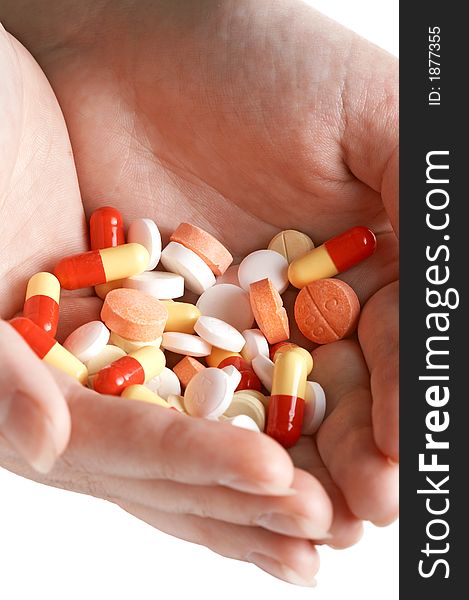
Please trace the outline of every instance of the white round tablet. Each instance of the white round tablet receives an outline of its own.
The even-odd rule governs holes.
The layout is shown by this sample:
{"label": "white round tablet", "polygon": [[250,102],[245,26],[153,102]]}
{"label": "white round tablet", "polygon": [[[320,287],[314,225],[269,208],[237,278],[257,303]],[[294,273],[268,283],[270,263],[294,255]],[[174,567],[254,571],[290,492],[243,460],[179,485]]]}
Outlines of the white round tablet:
{"label": "white round tablet", "polygon": [[207,368],[195,375],[189,383],[186,389],[184,397],[184,405],[187,412],[194,417],[218,417],[224,413],[228,408],[233,398],[233,390],[232,383],[229,376],[222,369],[214,368]]}
{"label": "white round tablet", "polygon": [[109,344],[104,347],[101,352],[86,362],[87,367],[89,376],[92,376],[96,374],[103,368],[109,365],[113,362],[126,355],[126,352],[118,346]]}
{"label": "white round tablet", "polygon": [[232,417],[225,418],[223,421],[234,426],[253,431],[260,432],[259,427],[253,419],[247,415],[239,414],[239,415]]}
{"label": "white round tablet", "polygon": [[221,349],[235,352],[239,352],[245,344],[244,338],[239,331],[227,323],[217,318],[202,315],[196,322],[194,326],[194,331],[202,338],[212,345]]}
{"label": "white round tablet", "polygon": [[148,381],[145,385],[147,387],[152,391],[164,399],[167,400],[170,395],[180,396],[181,392],[181,388],[179,380],[175,373],[171,369],[164,367],[160,374]]}
{"label": "white round tablet", "polygon": [[322,387],[316,382],[307,381],[306,384],[304,415],[302,427],[302,434],[309,435],[313,435],[319,428],[324,419],[326,408],[326,400],[325,393]]}
{"label": "white round tablet", "polygon": [[145,271],[144,273],[127,278],[122,281],[122,287],[136,289],[151,295],[160,300],[167,300],[183,296],[184,292],[184,279],[181,275],[174,273],[155,271]]}
{"label": "white round tablet", "polygon": [[195,357],[199,357],[208,356],[211,352],[212,348],[211,345],[201,338],[195,335],[177,332],[165,332],[162,337],[162,347],[166,350],[179,354]]}
{"label": "white round tablet", "polygon": [[230,284],[220,284],[212,287],[205,291],[199,298],[196,305],[204,316],[208,316],[217,318],[229,324],[240,331],[248,329],[253,325],[254,317],[251,306],[249,294],[243,288]]}
{"label": "white round tablet", "polygon": [[241,352],[243,359],[248,362],[251,363],[254,358],[259,354],[269,357],[269,346],[267,340],[263,334],[259,329],[247,329],[241,332],[246,342]]}
{"label": "white round tablet", "polygon": [[127,237],[127,243],[138,243],[144,246],[150,254],[150,261],[146,270],[149,271],[153,270],[157,265],[160,259],[162,245],[160,232],[156,224],[153,220],[145,218],[139,218],[131,223],[128,230]]}
{"label": "white round tablet", "polygon": [[110,337],[110,343],[122,349],[126,353],[131,353],[136,351],[144,346],[153,346],[159,349],[162,340],[161,336],[154,340],[148,341],[136,341],[127,339],[120,336],[112,331]]}
{"label": "white round tablet", "polygon": [[167,271],[181,275],[185,281],[185,286],[190,290],[199,295],[215,284],[215,277],[213,273],[206,263],[196,254],[182,245],[176,242],[170,242],[165,248],[161,255],[161,262]]}
{"label": "white round tablet", "polygon": [[280,254],[271,250],[258,250],[245,257],[239,266],[238,275],[240,285],[249,292],[250,284],[263,279],[269,278],[276,289],[281,294],[286,290],[289,284],[288,275],[288,261]]}
{"label": "white round tablet", "polygon": [[254,371],[261,381],[264,387],[271,393],[273,377],[274,365],[272,360],[262,354],[258,354],[252,361],[252,367]]}
{"label": "white round tablet", "polygon": [[108,343],[110,336],[110,332],[106,326],[100,321],[91,321],[78,328],[69,335],[63,344],[64,347],[82,362],[86,362],[100,354],[100,353]]}

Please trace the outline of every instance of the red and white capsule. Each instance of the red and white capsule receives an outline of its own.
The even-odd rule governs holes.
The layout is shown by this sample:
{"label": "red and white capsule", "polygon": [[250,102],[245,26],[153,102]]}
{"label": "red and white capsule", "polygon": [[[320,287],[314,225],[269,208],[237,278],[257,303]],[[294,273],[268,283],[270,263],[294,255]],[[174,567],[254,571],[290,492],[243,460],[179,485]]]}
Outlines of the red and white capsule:
{"label": "red and white capsule", "polygon": [[9,321],[10,325],[20,334],[33,351],[40,359],[77,379],[80,383],[85,384],[88,377],[88,372],[86,366],[81,362],[38,325],[28,318],[24,317],[18,317]]}
{"label": "red and white capsule", "polygon": [[106,206],[97,209],[93,212],[90,218],[90,242],[92,251],[121,245],[125,244],[124,225],[121,213],[116,209],[110,206]]}
{"label": "red and white capsule", "polygon": [[93,382],[94,390],[102,394],[113,395],[120,395],[124,389],[132,385],[142,385],[160,374],[165,366],[165,355],[160,349],[153,346],[144,346],[136,351],[113,362],[99,371]]}
{"label": "red and white capsule", "polygon": [[291,284],[297,288],[302,288],[315,280],[332,277],[352,267],[373,254],[376,248],[376,238],[373,232],[365,226],[354,227],[339,235],[330,239],[320,246],[315,248],[293,261],[290,265],[288,271],[288,277]]}
{"label": "red and white capsule", "polygon": [[63,288],[71,290],[98,285],[136,275],[145,271],[149,261],[149,254],[145,247],[136,243],[131,243],[118,246],[91,251],[67,257],[58,262],[53,272]]}
{"label": "red and white capsule", "polygon": [[271,396],[269,407],[266,434],[275,439],[284,447],[288,448],[296,444],[301,434],[303,422],[307,377],[313,366],[313,361],[310,353],[299,347],[289,348],[284,351],[276,353],[275,358]]}
{"label": "red and white capsule", "polygon": [[52,337],[56,335],[59,318],[60,284],[58,280],[53,274],[46,272],[40,272],[32,276],[28,282],[23,310],[23,316],[32,321]]}

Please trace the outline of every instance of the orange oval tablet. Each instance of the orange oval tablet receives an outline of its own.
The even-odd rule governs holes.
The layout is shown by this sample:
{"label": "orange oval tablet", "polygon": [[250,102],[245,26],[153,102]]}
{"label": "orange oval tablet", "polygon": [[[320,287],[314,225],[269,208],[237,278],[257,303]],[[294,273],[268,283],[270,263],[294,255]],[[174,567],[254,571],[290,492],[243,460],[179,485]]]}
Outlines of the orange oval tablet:
{"label": "orange oval tablet", "polygon": [[302,334],[307,338],[318,344],[327,344],[341,339],[351,334],[356,326],[360,310],[360,305],[357,295],[349,285],[338,279],[321,279],[313,282],[304,287],[299,293],[296,300],[294,310],[295,319]]}
{"label": "orange oval tablet", "polygon": [[260,329],[271,345],[281,341],[288,340],[290,334],[288,316],[283,304],[280,294],[269,279],[265,278],[250,285],[250,297],[251,305],[255,319]]}
{"label": "orange oval tablet", "polygon": [[177,363],[173,368],[173,372],[175,373],[184,389],[188,384],[193,377],[200,371],[206,368],[204,365],[194,358],[189,356],[185,356],[182,360]]}
{"label": "orange oval tablet", "polygon": [[214,237],[209,233],[198,227],[188,223],[181,223],[170,237],[171,241],[179,243],[192,251],[200,257],[210,268],[215,275],[220,276],[225,272],[232,262],[233,258],[229,251]]}
{"label": "orange oval tablet", "polygon": [[125,288],[112,290],[106,295],[100,317],[109,329],[124,338],[135,341],[150,341],[162,336],[168,316],[168,312],[163,304],[154,297],[135,289]]}

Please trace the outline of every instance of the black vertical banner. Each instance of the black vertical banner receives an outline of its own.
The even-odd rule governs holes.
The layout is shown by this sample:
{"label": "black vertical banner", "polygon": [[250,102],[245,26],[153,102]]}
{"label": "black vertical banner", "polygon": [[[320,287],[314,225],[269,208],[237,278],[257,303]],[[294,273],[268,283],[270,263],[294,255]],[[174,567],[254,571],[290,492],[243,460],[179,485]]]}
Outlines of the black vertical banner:
{"label": "black vertical banner", "polygon": [[465,49],[468,33],[465,2],[428,1],[423,3],[401,2],[401,184],[400,188],[401,292],[400,304],[401,334],[401,573],[401,597],[451,600],[469,597],[466,582],[469,572],[469,558],[466,550],[469,528],[465,509],[469,502],[469,363],[466,346],[469,337],[468,288],[469,271],[468,186],[469,171],[468,150],[469,114],[466,96],[469,80]]}

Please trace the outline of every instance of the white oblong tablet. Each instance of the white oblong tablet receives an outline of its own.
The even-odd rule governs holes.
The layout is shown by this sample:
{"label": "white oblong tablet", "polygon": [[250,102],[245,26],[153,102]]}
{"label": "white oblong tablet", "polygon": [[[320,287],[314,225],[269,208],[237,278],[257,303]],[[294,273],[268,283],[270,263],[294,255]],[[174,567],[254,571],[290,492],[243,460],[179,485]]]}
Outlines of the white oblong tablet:
{"label": "white oblong tablet", "polygon": [[168,300],[181,297],[184,293],[184,279],[181,275],[174,273],[155,271],[145,271],[144,273],[127,278],[122,281],[122,287],[136,289],[151,295],[160,300]]}
{"label": "white oblong tablet", "polygon": [[166,350],[185,355],[195,357],[199,357],[208,356],[211,352],[212,346],[200,337],[190,334],[175,332],[165,332],[162,337],[162,347]]}
{"label": "white oblong tablet", "polygon": [[157,348],[161,347],[162,336],[159,337],[154,340],[148,341],[136,341],[127,339],[120,336],[112,331],[110,337],[110,343],[122,349],[126,353],[130,353],[134,352],[144,346],[153,346]]}
{"label": "white oblong tablet", "polygon": [[82,362],[86,362],[100,354],[100,353],[108,343],[110,336],[110,332],[106,326],[100,321],[91,321],[78,328],[70,334],[62,345],[79,360]]}
{"label": "white oblong tablet", "polygon": [[139,218],[132,222],[128,229],[127,238],[127,243],[138,243],[144,246],[147,250],[150,256],[150,260],[148,265],[146,271],[151,271],[156,267],[160,259],[162,246],[161,235],[157,226],[153,220],[146,218]]}
{"label": "white oblong tablet", "polygon": [[245,344],[244,338],[239,331],[227,323],[217,318],[202,315],[197,321],[194,326],[194,331],[202,338],[212,345],[224,350],[239,352]]}
{"label": "white oblong tablet", "polygon": [[92,376],[96,374],[103,368],[109,365],[116,360],[126,355],[126,352],[118,346],[109,344],[104,347],[101,352],[89,360],[85,363],[87,367],[89,376]]}
{"label": "white oblong tablet", "polygon": [[261,381],[264,387],[270,392],[272,388],[274,365],[273,361],[269,358],[261,354],[259,354],[253,359],[252,363],[252,367],[254,371],[258,377]]}
{"label": "white oblong tablet", "polygon": [[326,400],[325,393],[321,385],[316,382],[306,381],[306,387],[304,413],[302,428],[302,434],[309,435],[313,435],[319,428],[324,419],[326,408]]}
{"label": "white oblong tablet", "polygon": [[181,392],[181,388],[179,380],[175,373],[171,369],[164,367],[160,374],[147,382],[145,386],[164,399],[167,400],[170,395],[180,396]]}
{"label": "white oblong tablet", "polygon": [[161,255],[161,262],[167,271],[181,275],[185,281],[185,286],[190,290],[200,295],[207,289],[211,287],[215,284],[215,277],[213,273],[206,263],[196,254],[182,245],[176,242],[170,242],[164,249]]}
{"label": "white oblong tablet", "polygon": [[184,405],[187,413],[195,417],[215,418],[220,416],[228,409],[233,397],[232,383],[229,376],[222,369],[214,368],[207,368],[198,373],[192,378],[187,387],[184,396]]}
{"label": "white oblong tablet", "polygon": [[286,290],[289,284],[288,275],[288,261],[280,254],[271,250],[258,250],[245,257],[239,266],[238,275],[240,285],[249,292],[250,284],[263,279],[269,278],[276,289],[281,294]]}
{"label": "white oblong tablet", "polygon": [[247,329],[241,332],[245,340],[245,345],[241,352],[241,354],[244,360],[250,363],[259,353],[269,358],[269,346],[267,340],[263,334],[259,329]]}
{"label": "white oblong tablet", "polygon": [[258,432],[260,432],[259,426],[257,424],[250,416],[244,414],[240,414],[233,417],[224,418],[223,421],[237,427]]}
{"label": "white oblong tablet", "polygon": [[250,328],[254,322],[254,317],[251,306],[249,294],[243,288],[230,284],[220,284],[212,287],[205,291],[199,298],[196,305],[204,316],[208,316],[217,318],[227,323],[240,331]]}

